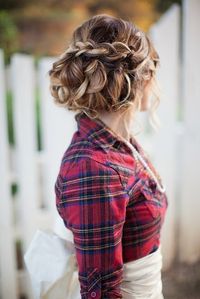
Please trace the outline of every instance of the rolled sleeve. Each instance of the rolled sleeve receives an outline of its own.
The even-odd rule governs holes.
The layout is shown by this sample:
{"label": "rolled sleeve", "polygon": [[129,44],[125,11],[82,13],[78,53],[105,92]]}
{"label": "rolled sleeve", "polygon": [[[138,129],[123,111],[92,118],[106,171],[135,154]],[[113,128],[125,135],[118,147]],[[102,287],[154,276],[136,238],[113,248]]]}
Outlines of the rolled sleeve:
{"label": "rolled sleeve", "polygon": [[73,235],[76,255],[78,266],[78,276],[80,284],[81,296],[82,299],[94,298],[98,299],[103,298],[122,298],[120,286],[122,280],[123,270],[122,235],[126,214],[126,207],[128,203],[128,196],[121,182],[120,175],[112,168],[90,158],[87,158],[72,166],[69,171],[60,175],[55,185],[56,189],[56,205],[59,213],[63,220],[66,227],[72,231]]}

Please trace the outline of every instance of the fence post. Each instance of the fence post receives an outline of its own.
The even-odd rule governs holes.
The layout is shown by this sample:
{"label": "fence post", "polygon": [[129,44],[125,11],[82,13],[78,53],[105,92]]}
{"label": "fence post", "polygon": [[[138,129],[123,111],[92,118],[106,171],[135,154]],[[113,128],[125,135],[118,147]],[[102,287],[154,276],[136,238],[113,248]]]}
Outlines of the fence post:
{"label": "fence post", "polygon": [[[180,9],[179,5],[175,4],[150,28],[150,35],[154,43],[160,57],[160,67],[158,71],[159,86],[161,89],[161,93],[160,104],[157,113],[161,122],[161,126],[159,132],[154,133],[152,137],[153,149],[153,161],[161,176],[165,185],[169,203],[165,221],[161,232],[161,237],[163,256],[163,269],[167,268],[172,264],[177,248],[177,225],[180,225],[177,221],[179,214],[178,210],[179,206],[178,198],[176,198],[177,186],[177,181],[179,174],[177,170],[179,156],[177,154],[177,111],[179,95],[179,49],[180,27],[179,21],[180,19]],[[171,43],[169,48],[169,38]]]}
{"label": "fence post", "polygon": [[[13,97],[13,113],[15,133],[15,158],[14,156],[17,178],[17,182],[19,186],[19,191],[17,195],[18,211],[18,215],[19,231],[22,242],[22,250],[24,254],[38,226],[37,222],[39,198],[39,178],[37,164],[37,143],[35,109],[35,70],[33,57],[28,55],[16,53],[11,57],[11,86]],[[30,288],[27,288],[28,298],[32,298],[32,293]]]}
{"label": "fence post", "polygon": [[0,124],[0,134],[1,138],[0,145],[0,188],[1,192],[0,205],[0,291],[0,297],[3,299],[11,298],[13,299],[17,299],[17,282],[16,271],[17,271],[14,235],[13,224],[12,209],[13,209],[11,201],[10,186],[9,158],[9,150],[7,130],[7,120],[5,83],[4,70],[4,65],[3,52],[0,48]]}
{"label": "fence post", "polygon": [[199,98],[200,94],[200,78],[199,74],[200,64],[199,58],[200,48],[199,32],[200,22],[199,14],[200,8],[200,1],[196,0],[183,0],[183,38],[182,42],[183,54],[182,68],[183,78],[182,83],[184,107],[183,116],[185,126],[181,152],[182,158],[182,169],[180,170],[181,182],[181,195],[180,218],[180,240],[179,245],[180,261],[185,262],[196,262],[200,257],[200,230],[200,218],[199,214],[200,208],[200,182],[199,178],[200,160],[199,152],[200,154],[200,124],[199,120],[200,106],[200,102]]}

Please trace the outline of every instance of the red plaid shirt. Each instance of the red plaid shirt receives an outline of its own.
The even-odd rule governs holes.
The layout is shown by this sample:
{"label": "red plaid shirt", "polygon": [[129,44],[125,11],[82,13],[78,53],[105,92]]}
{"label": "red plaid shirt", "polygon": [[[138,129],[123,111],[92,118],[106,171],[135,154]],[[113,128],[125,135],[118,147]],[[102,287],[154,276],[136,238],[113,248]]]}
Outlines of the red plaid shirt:
{"label": "red plaid shirt", "polygon": [[[134,158],[129,147],[103,122],[99,119],[91,119],[83,111],[74,116],[78,124],[78,129],[74,134],[70,144],[63,155],[58,176],[55,183],[56,206],[65,226],[73,232],[75,249],[78,266],[78,274],[82,299],[95,298],[122,298],[120,287],[123,271],[123,263],[129,262],[145,256],[157,249],[160,243],[160,231],[163,223],[168,202],[166,194],[159,191],[156,184],[142,164]],[[132,138],[131,142],[141,154],[153,171],[156,172],[153,166],[136,140]]]}

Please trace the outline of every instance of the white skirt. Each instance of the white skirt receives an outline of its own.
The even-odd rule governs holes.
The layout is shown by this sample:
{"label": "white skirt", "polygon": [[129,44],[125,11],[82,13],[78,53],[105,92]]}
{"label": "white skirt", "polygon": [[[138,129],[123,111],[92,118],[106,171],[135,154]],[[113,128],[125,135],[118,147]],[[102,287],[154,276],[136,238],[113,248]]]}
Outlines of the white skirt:
{"label": "white skirt", "polygon": [[[78,277],[78,271],[73,244],[69,241],[61,238],[56,234],[47,230],[38,230],[35,235],[29,247],[24,256],[26,266],[29,273],[32,284],[34,297],[36,299],[81,299],[79,282]],[[123,264],[123,279],[121,285],[121,292],[124,299],[164,299],[162,292],[162,288],[161,271],[162,265],[161,244],[160,247],[154,252],[146,256]]]}
{"label": "white skirt", "polygon": [[121,291],[124,299],[164,299],[162,292],[162,282],[161,275],[162,263],[161,244],[160,247],[154,252],[146,256],[130,262],[124,263],[123,278],[121,285]]}

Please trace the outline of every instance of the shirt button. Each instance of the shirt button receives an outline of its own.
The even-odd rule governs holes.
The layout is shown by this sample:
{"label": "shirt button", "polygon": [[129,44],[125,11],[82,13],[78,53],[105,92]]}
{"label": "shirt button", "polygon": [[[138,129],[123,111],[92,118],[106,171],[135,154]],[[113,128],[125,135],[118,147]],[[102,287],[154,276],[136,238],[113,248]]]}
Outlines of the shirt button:
{"label": "shirt button", "polygon": [[91,291],[91,295],[93,298],[96,297],[96,292],[93,291],[92,293]]}

